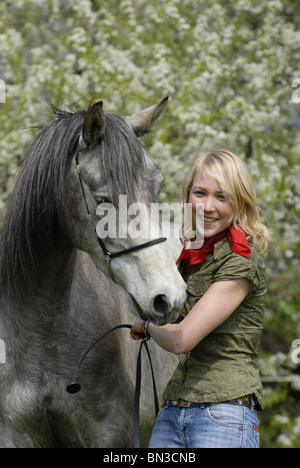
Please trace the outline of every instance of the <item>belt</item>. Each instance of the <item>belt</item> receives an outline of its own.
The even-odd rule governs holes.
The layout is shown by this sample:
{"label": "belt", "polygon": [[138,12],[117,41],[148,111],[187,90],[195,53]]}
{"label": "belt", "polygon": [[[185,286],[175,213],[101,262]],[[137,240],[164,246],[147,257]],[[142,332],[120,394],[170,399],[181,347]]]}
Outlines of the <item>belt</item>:
{"label": "belt", "polygon": [[243,406],[251,408],[251,401],[252,397],[251,395],[247,395],[238,398],[226,401],[219,402],[203,403],[196,403],[188,401],[183,399],[173,400],[165,400],[165,404],[169,406],[175,406],[189,408],[189,407],[202,405],[209,406],[213,404],[227,404]]}

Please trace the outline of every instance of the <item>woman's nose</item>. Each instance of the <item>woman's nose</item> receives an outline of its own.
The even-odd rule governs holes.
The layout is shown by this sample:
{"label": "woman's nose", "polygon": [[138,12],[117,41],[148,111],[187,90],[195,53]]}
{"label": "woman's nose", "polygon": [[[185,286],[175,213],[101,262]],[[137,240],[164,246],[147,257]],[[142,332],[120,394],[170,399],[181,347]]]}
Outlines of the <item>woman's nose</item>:
{"label": "woman's nose", "polygon": [[209,196],[205,198],[204,203],[204,212],[213,212],[215,209],[214,198]]}

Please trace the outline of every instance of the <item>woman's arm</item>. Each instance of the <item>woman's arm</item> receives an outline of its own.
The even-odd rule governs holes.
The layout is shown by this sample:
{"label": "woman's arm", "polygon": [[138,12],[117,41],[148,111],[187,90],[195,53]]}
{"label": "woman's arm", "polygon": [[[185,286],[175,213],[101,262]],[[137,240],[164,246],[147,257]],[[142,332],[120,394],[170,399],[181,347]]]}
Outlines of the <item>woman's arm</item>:
{"label": "woman's arm", "polygon": [[[213,283],[207,291],[195,305],[184,319],[178,324],[169,324],[162,326],[157,326],[151,323],[148,326],[148,331],[153,339],[164,349],[175,354],[180,354],[191,350],[212,331],[227,319],[251,291],[251,284],[249,280],[245,279],[237,279],[239,280],[224,281]],[[144,321],[139,321],[131,328],[131,335],[133,339],[140,339],[144,331]]]}

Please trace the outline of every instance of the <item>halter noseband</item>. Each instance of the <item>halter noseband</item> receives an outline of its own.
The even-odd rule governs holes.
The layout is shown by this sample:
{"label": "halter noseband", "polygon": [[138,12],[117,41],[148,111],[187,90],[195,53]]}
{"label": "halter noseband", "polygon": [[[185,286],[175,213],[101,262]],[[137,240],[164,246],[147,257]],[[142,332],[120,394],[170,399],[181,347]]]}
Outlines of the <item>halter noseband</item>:
{"label": "halter noseband", "polygon": [[75,161],[82,194],[88,217],[91,224],[94,230],[99,244],[103,252],[105,259],[107,263],[110,277],[115,281],[111,265],[111,260],[117,257],[144,249],[165,241],[167,240],[166,237],[157,238],[147,242],[115,252],[110,252],[105,245],[103,239],[98,236],[91,215],[88,205],[84,188],[82,178],[80,171],[79,160],[79,154],[81,150],[79,147],[79,140],[82,129],[80,127],[76,132],[70,143],[68,153],[69,154],[73,153],[76,147]]}

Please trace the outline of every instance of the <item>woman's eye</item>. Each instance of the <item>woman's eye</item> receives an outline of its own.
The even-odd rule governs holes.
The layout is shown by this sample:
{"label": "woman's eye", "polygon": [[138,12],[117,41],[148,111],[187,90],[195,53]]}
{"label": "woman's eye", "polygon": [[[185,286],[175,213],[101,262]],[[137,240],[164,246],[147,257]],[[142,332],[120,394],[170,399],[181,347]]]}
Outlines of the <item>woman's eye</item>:
{"label": "woman's eye", "polygon": [[193,193],[196,195],[199,196],[204,196],[204,192],[200,191],[197,191]]}

